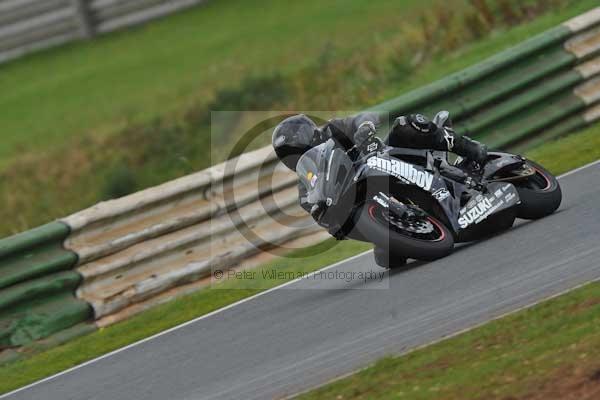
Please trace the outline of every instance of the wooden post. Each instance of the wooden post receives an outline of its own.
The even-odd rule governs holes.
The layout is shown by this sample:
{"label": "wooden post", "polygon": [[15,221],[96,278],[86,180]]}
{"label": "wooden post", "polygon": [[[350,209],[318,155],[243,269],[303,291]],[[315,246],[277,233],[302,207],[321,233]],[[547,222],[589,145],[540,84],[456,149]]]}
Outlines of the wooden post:
{"label": "wooden post", "polygon": [[74,14],[78,21],[79,26],[80,30],[80,36],[84,39],[89,39],[95,35],[95,29],[92,17],[90,13],[88,0],[71,0],[72,6],[74,10]]}

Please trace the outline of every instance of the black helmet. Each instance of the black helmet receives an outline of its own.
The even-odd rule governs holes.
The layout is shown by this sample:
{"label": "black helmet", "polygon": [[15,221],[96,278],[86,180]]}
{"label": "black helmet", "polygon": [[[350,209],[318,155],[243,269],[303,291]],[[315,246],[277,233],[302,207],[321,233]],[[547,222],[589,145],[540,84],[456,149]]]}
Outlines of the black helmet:
{"label": "black helmet", "polygon": [[285,119],[274,129],[272,139],[272,144],[279,160],[289,168],[295,171],[297,163],[302,154],[314,146],[320,143],[321,133],[316,124],[309,118],[303,114],[299,114]]}

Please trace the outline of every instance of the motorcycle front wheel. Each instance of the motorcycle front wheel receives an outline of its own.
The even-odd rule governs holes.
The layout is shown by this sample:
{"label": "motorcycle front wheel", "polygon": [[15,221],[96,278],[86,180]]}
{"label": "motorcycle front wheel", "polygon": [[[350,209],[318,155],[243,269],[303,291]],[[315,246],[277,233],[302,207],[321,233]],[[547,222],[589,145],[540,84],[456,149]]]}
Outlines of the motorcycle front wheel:
{"label": "motorcycle front wheel", "polygon": [[355,226],[360,235],[380,248],[391,249],[397,254],[401,254],[407,258],[429,261],[445,257],[452,252],[454,244],[453,236],[446,226],[435,218],[429,215],[415,219],[407,220],[395,214],[388,208],[384,207],[378,203],[372,202],[364,205],[357,213],[357,218]]}

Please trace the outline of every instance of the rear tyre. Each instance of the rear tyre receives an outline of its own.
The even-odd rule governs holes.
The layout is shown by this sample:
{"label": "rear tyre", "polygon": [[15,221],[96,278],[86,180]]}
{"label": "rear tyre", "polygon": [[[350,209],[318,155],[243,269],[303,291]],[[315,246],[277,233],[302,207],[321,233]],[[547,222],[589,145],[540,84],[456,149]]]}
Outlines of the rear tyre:
{"label": "rear tyre", "polygon": [[535,170],[535,174],[525,180],[514,183],[519,195],[521,202],[517,207],[517,217],[524,219],[538,219],[549,215],[555,212],[561,204],[562,196],[561,188],[556,178],[539,164],[528,160],[527,165]]}
{"label": "rear tyre", "polygon": [[366,203],[357,213],[357,218],[355,226],[361,236],[366,238],[380,248],[387,250],[392,250],[392,254],[402,254],[403,257],[429,261],[447,256],[452,252],[454,243],[453,236],[446,226],[434,217],[429,216],[413,222],[409,225],[403,224],[399,216],[391,215],[391,211],[377,203]]}

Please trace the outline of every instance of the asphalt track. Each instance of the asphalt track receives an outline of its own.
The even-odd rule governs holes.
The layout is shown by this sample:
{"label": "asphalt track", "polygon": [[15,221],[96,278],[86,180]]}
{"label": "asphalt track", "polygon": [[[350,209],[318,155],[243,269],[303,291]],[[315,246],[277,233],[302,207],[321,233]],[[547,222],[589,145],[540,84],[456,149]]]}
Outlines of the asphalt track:
{"label": "asphalt track", "polygon": [[[389,280],[327,279],[301,280],[171,330],[162,334],[4,396],[8,399],[78,400],[107,399],[117,400],[250,399],[277,398],[299,392],[360,368],[386,354],[398,354],[441,338],[600,277],[600,162],[561,178],[564,198],[559,212],[543,220],[521,223],[510,231],[483,242],[461,247],[450,257],[430,263],[413,264],[414,268],[391,273]],[[380,271],[369,253],[330,267],[327,272]]]}

